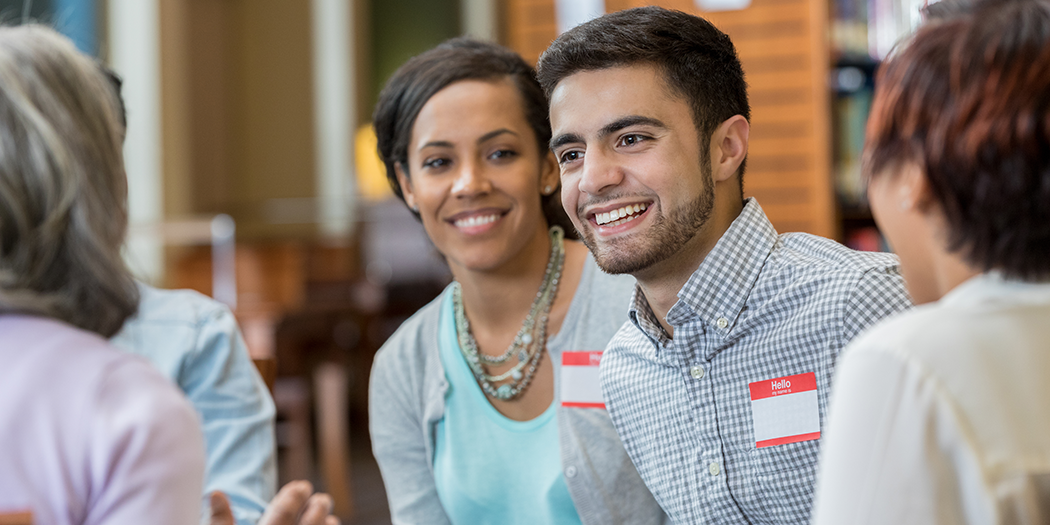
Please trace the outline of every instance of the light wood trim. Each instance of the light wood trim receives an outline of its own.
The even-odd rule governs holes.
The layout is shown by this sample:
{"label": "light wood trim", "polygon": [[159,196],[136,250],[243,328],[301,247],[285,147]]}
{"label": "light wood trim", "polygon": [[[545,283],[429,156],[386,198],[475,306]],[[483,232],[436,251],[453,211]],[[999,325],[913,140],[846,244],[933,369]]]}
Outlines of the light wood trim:
{"label": "light wood trim", "polygon": [[33,515],[31,511],[17,511],[15,512],[8,512],[0,513],[0,525],[34,525]]}

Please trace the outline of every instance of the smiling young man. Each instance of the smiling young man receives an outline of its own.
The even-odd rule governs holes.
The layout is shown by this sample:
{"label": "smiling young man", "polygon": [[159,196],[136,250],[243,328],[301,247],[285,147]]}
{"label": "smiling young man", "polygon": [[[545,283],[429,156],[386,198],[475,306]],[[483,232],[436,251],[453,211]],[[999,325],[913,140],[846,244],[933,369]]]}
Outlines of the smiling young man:
{"label": "smiling young man", "polygon": [[638,283],[627,322],[608,346],[601,363],[601,381],[607,407],[629,455],[658,502],[676,522],[808,523],[818,450],[834,363],[841,348],[869,324],[910,306],[894,256],[854,252],[830,240],[805,234],[777,234],[755,199],[743,199],[742,182],[749,132],[749,108],[742,68],[730,38],[703,19],[679,12],[650,7],[617,12],[588,22],[560,36],[539,60],[539,78],[551,101],[552,148],[561,167],[563,205],[603,270],[634,275]]}

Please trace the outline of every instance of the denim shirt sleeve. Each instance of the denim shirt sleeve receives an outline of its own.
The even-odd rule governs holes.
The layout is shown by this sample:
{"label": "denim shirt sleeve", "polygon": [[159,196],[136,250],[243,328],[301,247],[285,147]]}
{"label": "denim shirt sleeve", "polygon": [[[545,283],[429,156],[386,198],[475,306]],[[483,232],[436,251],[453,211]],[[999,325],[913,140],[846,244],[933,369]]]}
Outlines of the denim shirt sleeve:
{"label": "denim shirt sleeve", "polygon": [[197,342],[195,359],[187,363],[180,385],[201,417],[207,452],[205,492],[222,490],[228,497],[239,525],[253,524],[257,522],[276,489],[276,472],[274,430],[275,409],[273,402],[252,361],[232,313],[223,308],[201,323]]}
{"label": "denim shirt sleeve", "polygon": [[[205,440],[206,464],[205,495],[216,490],[222,490],[228,497],[238,525],[251,525],[257,522],[276,489],[276,457],[274,431],[275,408],[268,391],[252,362],[233,314],[223,305],[194,292],[158,290],[142,287],[143,296],[137,316],[129,321],[113,341],[119,347],[147,358],[163,373],[175,382],[190,401],[201,420]],[[204,496],[202,516],[208,517],[208,500]]]}

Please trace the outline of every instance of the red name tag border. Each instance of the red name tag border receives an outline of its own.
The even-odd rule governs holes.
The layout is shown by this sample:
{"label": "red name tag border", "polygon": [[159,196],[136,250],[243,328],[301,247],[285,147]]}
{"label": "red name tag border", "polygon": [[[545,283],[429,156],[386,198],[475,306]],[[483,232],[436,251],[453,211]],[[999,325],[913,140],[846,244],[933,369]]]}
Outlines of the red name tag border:
{"label": "red name tag border", "polygon": [[[817,386],[814,372],[806,373],[755,382],[749,384],[749,388],[752,400],[756,400],[761,399],[794,393],[816,390]],[[785,385],[789,385],[774,389],[773,385],[781,381]]]}
{"label": "red name tag border", "polygon": [[760,441],[756,443],[756,448],[761,448],[792,443],[800,442],[819,439],[820,437],[820,432],[816,432],[814,433],[810,433]]}
{"label": "red name tag border", "polygon": [[604,403],[573,402],[563,401],[561,405],[562,407],[579,408],[593,408],[604,409],[606,408]]}

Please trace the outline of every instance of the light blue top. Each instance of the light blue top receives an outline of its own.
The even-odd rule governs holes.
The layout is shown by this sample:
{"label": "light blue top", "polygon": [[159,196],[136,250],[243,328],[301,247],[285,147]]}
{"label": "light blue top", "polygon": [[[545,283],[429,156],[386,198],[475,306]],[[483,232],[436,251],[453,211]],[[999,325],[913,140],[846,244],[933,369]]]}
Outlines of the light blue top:
{"label": "light blue top", "polygon": [[[187,290],[161,290],[140,284],[140,301],[138,313],[128,320],[111,342],[120,349],[144,357],[183,391],[200,417],[205,439],[206,463],[205,495],[219,489],[228,496],[238,525],[255,525],[276,489],[276,472],[274,432],[274,404],[249,355],[234,316],[226,306],[199,293]],[[205,511],[208,502],[204,497]]]}
{"label": "light blue top", "polygon": [[443,294],[439,336],[440,357],[449,381],[444,418],[438,423],[435,442],[434,473],[438,496],[451,522],[457,524],[531,524],[542,523],[575,524],[581,523],[562,474],[555,402],[538,417],[528,421],[515,421],[499,413],[486,398],[463,357],[457,340],[453,304],[450,289]]}

